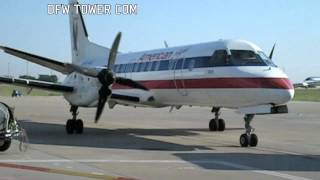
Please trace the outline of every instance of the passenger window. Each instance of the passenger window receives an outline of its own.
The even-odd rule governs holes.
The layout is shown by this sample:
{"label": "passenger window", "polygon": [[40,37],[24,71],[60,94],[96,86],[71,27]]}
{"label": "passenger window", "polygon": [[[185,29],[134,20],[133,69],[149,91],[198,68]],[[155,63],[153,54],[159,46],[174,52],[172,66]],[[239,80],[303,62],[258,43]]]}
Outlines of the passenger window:
{"label": "passenger window", "polygon": [[120,64],[119,67],[118,73],[122,73],[121,70],[122,70],[123,64]]}
{"label": "passenger window", "polygon": [[147,65],[146,71],[151,71],[152,66],[153,62],[148,62]]}
{"label": "passenger window", "polygon": [[216,66],[226,66],[231,65],[230,62],[229,60],[228,62],[228,58],[227,51],[225,50],[216,50],[213,55],[211,59],[213,61],[213,65]]}
{"label": "passenger window", "polygon": [[118,65],[114,65],[113,68],[113,72],[116,72]]}
{"label": "passenger window", "polygon": [[169,70],[173,70],[176,62],[178,60],[173,59],[171,60],[169,60]]}
{"label": "passenger window", "polygon": [[192,70],[194,67],[195,63],[195,59],[190,59],[188,66],[189,71],[193,71]]}
{"label": "passenger window", "polygon": [[133,72],[138,72],[139,66],[140,63],[134,63]]}
{"label": "passenger window", "polygon": [[160,61],[154,61],[152,65],[152,71],[157,71],[158,70],[160,65]]}
{"label": "passenger window", "polygon": [[196,58],[195,59],[195,63],[194,68],[198,68],[209,67],[209,59],[211,58],[207,57],[198,57]]}
{"label": "passenger window", "polygon": [[125,73],[126,67],[128,65],[124,64],[123,64],[121,68],[121,73]]}
{"label": "passenger window", "polygon": [[127,64],[126,72],[128,73],[132,72],[132,70],[133,64]]}
{"label": "passenger window", "polygon": [[193,68],[195,63],[195,60],[192,58],[187,58],[186,60],[185,58],[183,65],[183,69],[188,69],[190,72]]}
{"label": "passenger window", "polygon": [[182,69],[183,65],[183,60],[185,59],[178,59],[176,65],[175,69]]}
{"label": "passenger window", "polygon": [[145,62],[140,64],[139,72],[141,72],[145,71],[146,63]]}
{"label": "passenger window", "polygon": [[162,60],[164,61],[160,61],[160,64],[158,69],[161,71],[162,70],[168,70],[169,64],[169,60]]}

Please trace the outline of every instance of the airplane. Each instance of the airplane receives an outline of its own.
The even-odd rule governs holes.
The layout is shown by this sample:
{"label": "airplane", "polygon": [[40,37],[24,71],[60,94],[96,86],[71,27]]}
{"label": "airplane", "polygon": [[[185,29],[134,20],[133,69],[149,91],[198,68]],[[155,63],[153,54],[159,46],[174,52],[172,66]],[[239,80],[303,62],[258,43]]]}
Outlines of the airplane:
{"label": "airplane", "polygon": [[240,137],[240,143],[241,147],[257,146],[258,138],[253,129],[251,122],[255,115],[288,113],[287,103],[293,98],[294,88],[288,77],[272,60],[275,45],[268,56],[256,45],[246,40],[221,40],[204,43],[129,53],[118,52],[121,36],[121,31],[117,35],[110,49],[106,48],[89,41],[88,34],[81,11],[72,5],[80,3],[76,0],[69,0],[70,8],[69,16],[72,50],[72,63],[66,63],[1,45],[0,49],[9,54],[62,73],[66,75],[65,80],[60,84],[14,78],[0,77],[0,83],[5,83],[54,91],[62,92],[64,97],[70,104],[72,116],[66,123],[66,132],[70,134],[75,133],[79,134],[83,133],[83,121],[77,118],[79,107],[90,108],[97,108],[94,122],[98,122],[106,104],[112,109],[117,105],[123,105],[137,107],[151,107],[156,108],[171,107],[171,109],[179,109],[183,106],[198,106],[211,107],[215,117],[209,121],[209,131],[225,131],[225,122],[220,116],[222,107],[233,109],[240,113],[244,114],[245,132]]}
{"label": "airplane", "polygon": [[309,77],[305,79],[302,83],[298,83],[294,84],[294,88],[295,87],[298,88],[296,87],[312,88],[316,88],[320,86],[320,77],[316,77],[312,76],[314,77]]}

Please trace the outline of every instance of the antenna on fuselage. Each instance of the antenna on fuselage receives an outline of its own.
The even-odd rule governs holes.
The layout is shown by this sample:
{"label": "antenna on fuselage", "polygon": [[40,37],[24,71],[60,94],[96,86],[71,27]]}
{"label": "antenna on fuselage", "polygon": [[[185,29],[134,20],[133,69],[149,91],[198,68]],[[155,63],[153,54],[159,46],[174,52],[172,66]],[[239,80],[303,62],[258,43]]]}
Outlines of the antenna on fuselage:
{"label": "antenna on fuselage", "polygon": [[164,40],[165,49],[166,48],[168,48],[169,47],[166,40]]}
{"label": "antenna on fuselage", "polygon": [[273,60],[272,59],[274,50],[275,49],[276,43],[274,43],[273,47],[269,55],[269,59]]}

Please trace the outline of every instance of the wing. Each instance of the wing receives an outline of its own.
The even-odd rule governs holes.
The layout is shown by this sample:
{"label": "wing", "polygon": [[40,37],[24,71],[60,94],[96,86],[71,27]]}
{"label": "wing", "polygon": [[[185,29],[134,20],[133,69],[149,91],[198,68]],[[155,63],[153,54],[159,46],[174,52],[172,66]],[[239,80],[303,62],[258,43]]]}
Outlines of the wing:
{"label": "wing", "polygon": [[[86,75],[95,76],[98,74],[99,70],[92,68],[85,67],[73,64],[67,63],[63,63],[59,61],[40,56],[26,52],[8,47],[2,46],[0,46],[0,47],[4,52],[9,54],[23,59],[28,61],[42,66],[65,74],[69,74],[73,72],[78,72]],[[106,67],[101,67],[104,68]]]}
{"label": "wing", "polygon": [[39,65],[55,70],[64,74],[68,74],[72,72],[71,69],[66,66],[65,63],[64,63],[54,60],[36,55],[19,50],[8,47],[0,46],[0,49],[9,54],[26,60]]}
{"label": "wing", "polygon": [[42,81],[30,80],[15,78],[4,77],[0,76],[0,83],[11,84],[26,87],[41,89],[52,91],[61,92],[73,92],[74,88],[70,86],[68,86],[52,83]]}

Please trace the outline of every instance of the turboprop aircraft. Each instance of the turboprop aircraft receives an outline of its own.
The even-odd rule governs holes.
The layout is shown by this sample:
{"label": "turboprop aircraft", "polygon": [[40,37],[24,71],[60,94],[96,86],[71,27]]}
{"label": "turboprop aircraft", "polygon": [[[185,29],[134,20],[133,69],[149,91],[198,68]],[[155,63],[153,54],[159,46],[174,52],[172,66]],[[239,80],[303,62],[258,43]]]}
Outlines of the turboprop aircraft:
{"label": "turboprop aircraft", "polygon": [[245,126],[245,133],[240,136],[240,145],[244,147],[257,145],[258,139],[250,124],[255,115],[285,113],[289,112],[285,103],[291,100],[294,94],[293,86],[285,73],[273,63],[272,58],[274,46],[268,58],[259,47],[252,43],[244,40],[226,40],[175,47],[168,47],[161,49],[130,53],[119,53],[118,49],[122,33],[118,33],[110,49],[94,44],[88,40],[88,34],[81,11],[74,6],[78,1],[70,0],[70,15],[69,13],[72,50],[72,63],[65,63],[4,46],[0,47],[5,52],[12,55],[65,74],[66,78],[62,84],[56,84],[44,82],[20,79],[1,77],[0,82],[30,87],[62,92],[66,100],[70,103],[72,116],[66,123],[66,133],[83,133],[83,120],[77,119],[78,107],[97,107],[95,121],[97,123],[107,102],[111,109],[117,104],[138,107],[152,107],[156,108],[169,107],[178,109],[183,106],[202,106],[211,107],[215,117],[209,123],[209,131],[225,131],[225,121],[220,118],[221,107],[234,109],[244,114]]}

